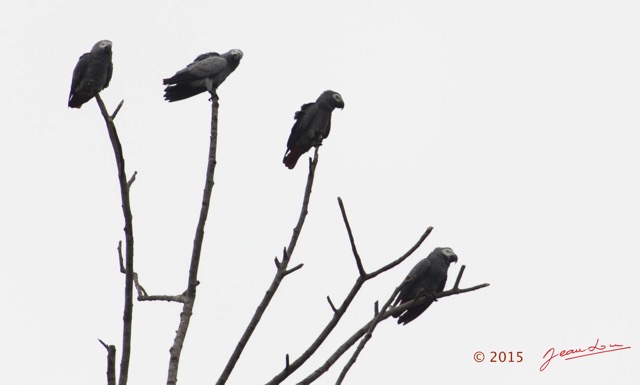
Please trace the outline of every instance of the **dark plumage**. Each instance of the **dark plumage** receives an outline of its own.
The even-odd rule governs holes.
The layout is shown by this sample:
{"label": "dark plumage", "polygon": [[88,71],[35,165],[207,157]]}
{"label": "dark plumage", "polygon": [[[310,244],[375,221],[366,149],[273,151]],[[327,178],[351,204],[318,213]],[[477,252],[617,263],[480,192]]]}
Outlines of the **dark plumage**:
{"label": "dark plumage", "polygon": [[445,286],[447,278],[447,271],[451,262],[457,262],[458,258],[451,248],[436,248],[424,259],[417,263],[405,279],[406,283],[397,296],[394,306],[408,302],[422,296],[426,295],[428,300],[423,304],[409,308],[402,313],[393,317],[398,317],[398,324],[407,324],[423,313],[435,300],[435,294],[442,292]]}
{"label": "dark plumage", "polygon": [[344,109],[344,103],[340,94],[333,91],[327,90],[319,96],[316,102],[304,104],[299,111],[295,113],[294,118],[296,121],[293,126],[287,144],[287,150],[283,159],[285,166],[290,169],[294,168],[299,158],[313,147],[321,146],[323,139],[327,138],[330,132],[332,111],[336,108]]}
{"label": "dark plumage", "polygon": [[73,71],[72,82],[68,102],[68,106],[72,108],[79,108],[104,89],[107,88],[111,79],[113,70],[112,57],[112,42],[108,40],[101,40],[94,45],[91,51],[82,55],[79,59]]}
{"label": "dark plumage", "polygon": [[164,99],[170,102],[186,99],[206,91],[214,93],[220,85],[238,66],[243,56],[243,52],[238,49],[233,49],[221,55],[214,52],[199,55],[196,59],[185,68],[179,71],[173,76],[163,80],[163,85],[168,85],[165,89]]}

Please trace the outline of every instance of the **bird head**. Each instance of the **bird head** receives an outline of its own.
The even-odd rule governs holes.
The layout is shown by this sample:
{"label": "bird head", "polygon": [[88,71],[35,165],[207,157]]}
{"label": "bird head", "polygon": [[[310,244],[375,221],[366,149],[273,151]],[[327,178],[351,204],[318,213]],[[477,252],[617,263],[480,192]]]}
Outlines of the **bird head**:
{"label": "bird head", "polygon": [[444,255],[447,259],[449,263],[453,262],[457,263],[458,259],[458,257],[452,249],[448,247],[443,247],[445,248],[440,248],[440,251],[442,255]]}
{"label": "bird head", "polygon": [[104,51],[108,53],[111,52],[112,48],[112,42],[108,40],[101,40],[94,45],[91,51],[91,52],[95,53],[100,51]]}
{"label": "bird head", "polygon": [[343,109],[344,107],[344,102],[341,95],[334,91],[328,90],[323,92],[321,96],[317,99],[322,99],[327,100],[330,106],[334,108],[338,108]]}
{"label": "bird head", "polygon": [[238,62],[243,58],[243,53],[241,50],[237,49],[232,49],[226,54],[229,56],[234,60]]}

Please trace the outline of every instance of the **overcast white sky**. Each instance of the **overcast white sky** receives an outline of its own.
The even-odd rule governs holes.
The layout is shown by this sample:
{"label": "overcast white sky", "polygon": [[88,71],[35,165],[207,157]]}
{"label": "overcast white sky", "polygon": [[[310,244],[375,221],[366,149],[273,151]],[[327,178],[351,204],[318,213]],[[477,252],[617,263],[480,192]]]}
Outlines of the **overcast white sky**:
{"label": "overcast white sky", "polygon": [[[102,96],[111,111],[122,98],[126,101],[116,121],[125,152],[128,172],[139,171],[132,192],[137,271],[150,294],[178,294],[184,290],[206,166],[210,112],[206,94],[172,105],[162,100],[162,81],[202,53],[240,48],[245,55],[239,67],[220,88],[220,131],[213,206],[207,225],[195,312],[182,356],[179,384],[213,384],[274,274],[273,259],[287,243],[298,214],[307,172],[305,157],[292,172],[280,163],[295,111],[328,88],[341,93],[347,107],[334,112],[332,133],[322,146],[309,216],[292,263],[305,263],[305,268],[286,278],[228,384],[261,384],[283,369],[285,353],[297,358],[332,315],[324,297],[341,302],[357,274],[336,200],[343,197],[366,269],[374,270],[405,252],[429,225],[436,228],[420,250],[400,267],[367,284],[319,356],[290,378],[289,384],[306,376],[371,316],[374,300],[384,301],[415,263],[437,246],[452,246],[461,261],[450,270],[450,288],[461,264],[468,266],[461,286],[491,282],[490,288],[441,300],[407,327],[382,323],[345,383],[481,384],[638,383],[640,354],[638,297],[640,190],[638,181],[640,106],[640,5],[633,1],[380,1],[361,3],[328,0],[323,2],[271,1],[118,2],[115,6],[83,1],[5,1],[0,7],[0,70],[3,75],[0,120],[0,287],[3,293],[0,362],[4,384],[105,384],[105,352],[98,337],[121,348],[123,277],[118,271],[116,249],[123,225],[113,152],[95,100],[76,111],[66,107],[72,71],[79,56],[100,39],[113,40],[114,77]],[[177,304],[135,302],[130,385],[165,383],[169,352],[181,308]],[[543,373],[538,370],[548,349],[584,349],[598,340],[632,348],[568,361],[557,358]],[[523,351],[523,363],[475,363],[475,351]],[[333,384],[347,357],[316,383]]]}

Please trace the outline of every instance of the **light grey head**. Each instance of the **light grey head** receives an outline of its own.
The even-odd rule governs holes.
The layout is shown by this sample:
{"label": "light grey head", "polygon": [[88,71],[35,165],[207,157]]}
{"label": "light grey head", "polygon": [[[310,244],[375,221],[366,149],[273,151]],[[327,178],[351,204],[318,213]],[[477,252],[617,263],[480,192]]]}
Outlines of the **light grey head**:
{"label": "light grey head", "polygon": [[448,247],[444,247],[440,248],[436,248],[440,254],[447,258],[448,262],[450,263],[454,262],[457,263],[458,259],[458,257],[452,249]]}
{"label": "light grey head", "polygon": [[243,52],[239,49],[233,49],[226,53],[225,55],[230,57],[234,59],[236,61],[240,61],[243,57]]}
{"label": "light grey head", "polygon": [[344,102],[341,95],[337,92],[330,90],[328,90],[323,92],[321,96],[317,99],[323,99],[328,101],[329,105],[330,105],[334,108],[338,108],[343,109],[344,107]]}
{"label": "light grey head", "polygon": [[101,40],[94,45],[91,51],[93,53],[103,52],[107,52],[110,53],[112,49],[112,42],[108,40]]}

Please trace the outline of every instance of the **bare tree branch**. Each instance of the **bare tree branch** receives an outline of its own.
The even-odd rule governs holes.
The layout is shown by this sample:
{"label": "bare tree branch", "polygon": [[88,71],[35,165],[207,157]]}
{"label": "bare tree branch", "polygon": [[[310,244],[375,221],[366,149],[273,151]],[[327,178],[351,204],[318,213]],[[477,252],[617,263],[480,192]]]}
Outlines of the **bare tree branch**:
{"label": "bare tree branch", "polygon": [[362,276],[366,275],[366,273],[356,247],[353,235],[346,213],[342,199],[338,196],[338,201],[342,216],[349,238],[352,249],[353,254],[355,258],[357,267],[360,275]]}
{"label": "bare tree branch", "polygon": [[430,225],[425,231],[420,238],[413,247],[408,250],[405,254],[393,262],[384,266],[377,270],[372,273],[368,273],[367,276],[368,279],[376,277],[376,276],[389,270],[400,264],[415,252],[429,235],[433,229]]}
{"label": "bare tree branch", "polygon": [[353,286],[340,307],[336,309],[329,297],[327,299],[334,313],[332,318],[318,336],[304,352],[286,368],[271,379],[266,385],[274,385],[282,383],[285,379],[303,365],[316,351],[324,342],[336,326],[365,282],[390,269],[398,265],[412,254],[424,241],[434,228],[431,227],[427,228],[415,245],[412,246],[406,253],[396,260],[373,273],[367,274],[362,266],[362,263],[357,251],[346,213],[342,200],[339,197],[338,200],[344,223],[348,233],[352,251],[358,267],[359,275],[356,279]]}
{"label": "bare tree branch", "polygon": [[362,351],[368,341],[372,336],[373,332],[380,321],[381,321],[382,317],[402,288],[405,285],[406,281],[396,288],[390,297],[384,305],[382,311],[378,311],[378,301],[375,302],[375,314],[365,335],[360,341],[358,346],[352,356],[343,369],[337,380],[336,385],[341,385],[348,371],[355,363],[359,355]]}
{"label": "bare tree branch", "polygon": [[285,271],[284,277],[298,270],[304,266],[305,265],[301,263],[293,268]]}
{"label": "bare tree branch", "polygon": [[121,239],[118,243],[117,252],[118,250],[119,264],[120,271],[122,274],[126,274],[126,269],[124,265],[124,261],[122,253],[122,242]]}
{"label": "bare tree branch", "polygon": [[466,267],[465,265],[462,265],[453,287],[454,290],[458,289],[462,276]]}
{"label": "bare tree branch", "polygon": [[178,295],[149,295],[144,288],[139,282],[138,274],[134,272],[134,282],[136,290],[138,294],[137,299],[142,302],[143,301],[161,301],[172,302],[185,303],[186,300],[184,294]]}
{"label": "bare tree branch", "polygon": [[[302,205],[299,217],[288,246],[283,252],[282,261],[275,260],[277,268],[276,273],[271,284],[257,308],[254,314],[227,363],[222,373],[216,382],[216,385],[221,385],[225,384],[256,327],[260,321],[265,311],[280,285],[283,278],[288,274],[287,267],[290,261],[305,220],[308,213],[308,207],[314,179],[316,167],[319,159],[318,152],[318,146],[315,149],[313,160],[309,159],[309,171]],[[294,271],[298,269],[300,266],[292,269]]]}
{"label": "bare tree branch", "polygon": [[[304,379],[297,384],[300,385],[307,385],[312,383],[330,369],[330,368],[342,355],[346,351],[365,335],[374,321],[373,319],[357,331],[330,356],[325,363]],[[414,306],[419,306],[429,299],[423,296],[398,306],[393,307],[386,311],[382,311],[374,319],[379,316],[378,323],[394,315],[400,314],[407,309]],[[464,289],[454,288],[450,290],[441,292],[436,294],[436,299],[477,290],[489,286],[488,283],[478,285]],[[464,269],[464,265],[459,272],[457,282],[460,281]]]}
{"label": "bare tree branch", "polygon": [[132,176],[129,180],[127,184],[128,184],[129,189],[130,189],[132,184],[135,182],[137,174],[137,170],[136,172],[135,170]]}
{"label": "bare tree branch", "polygon": [[123,212],[125,223],[124,231],[126,248],[125,253],[125,301],[123,315],[123,335],[122,354],[120,366],[120,370],[119,385],[126,385],[128,378],[128,373],[131,350],[132,318],[133,316],[133,300],[134,244],[132,218],[129,193],[129,185],[126,175],[125,162],[121,145],[114,122],[115,117],[122,106],[124,101],[120,102],[114,113],[110,116],[99,94],[95,98],[105,121],[114,152],[118,171],[118,177],[120,188]]}
{"label": "bare tree branch", "polygon": [[116,385],[115,361],[116,349],[115,345],[108,345],[99,339],[99,342],[104,346],[108,353],[107,356],[107,385]]}
{"label": "bare tree branch", "polygon": [[326,297],[329,304],[334,313],[336,313],[338,311],[334,305],[330,298],[330,296],[328,296]]}
{"label": "bare tree branch", "polygon": [[[112,121],[115,120],[116,117],[118,113],[122,107],[124,102],[122,99],[116,108],[113,113],[110,117],[110,118]],[[99,104],[101,102],[100,100]]]}
{"label": "bare tree branch", "polygon": [[172,347],[170,349],[170,358],[169,363],[167,385],[175,385],[177,382],[177,376],[180,357],[186,336],[196,297],[196,288],[199,283],[197,277],[204,235],[204,229],[209,210],[212,192],[214,184],[214,174],[216,163],[217,140],[218,124],[218,106],[219,108],[218,96],[215,92],[211,92],[212,111],[211,118],[211,124],[210,143],[204,191],[198,224],[196,229],[190,266],[187,289],[184,295],[184,301],[178,301],[183,303],[183,309],[180,315],[180,321]]}

